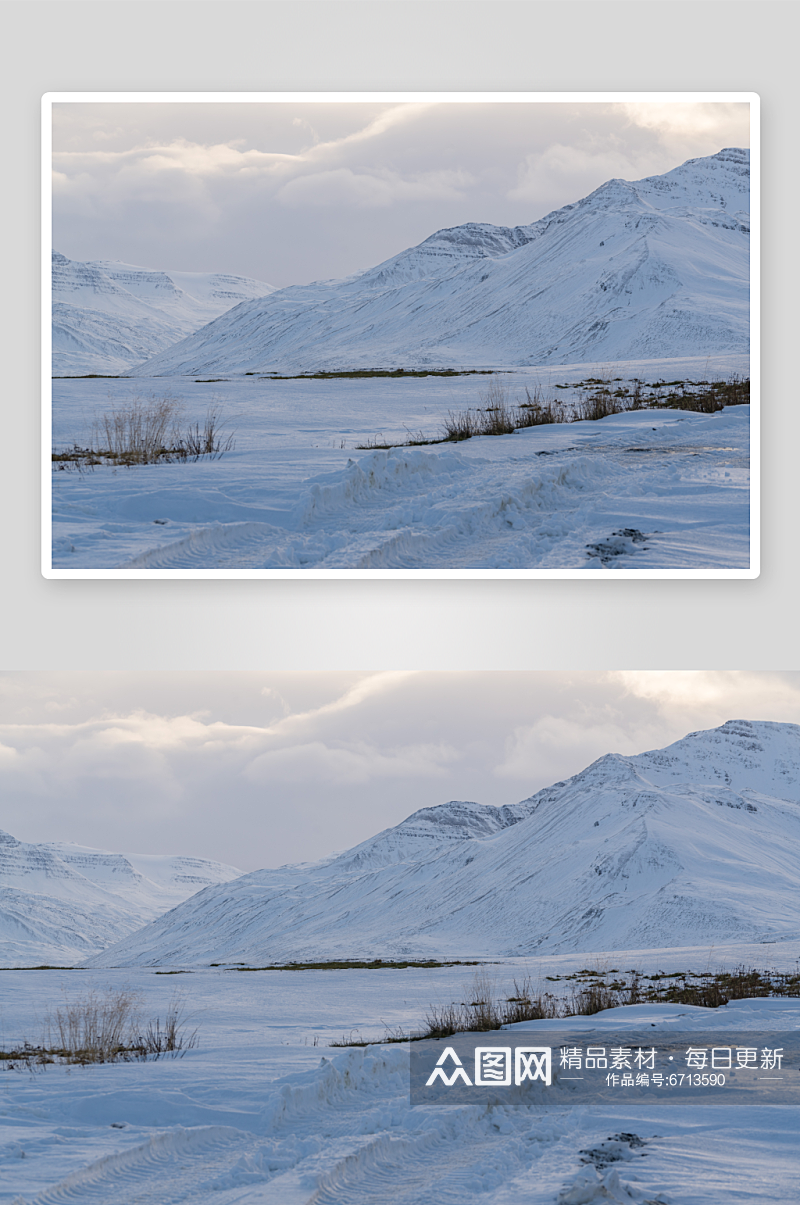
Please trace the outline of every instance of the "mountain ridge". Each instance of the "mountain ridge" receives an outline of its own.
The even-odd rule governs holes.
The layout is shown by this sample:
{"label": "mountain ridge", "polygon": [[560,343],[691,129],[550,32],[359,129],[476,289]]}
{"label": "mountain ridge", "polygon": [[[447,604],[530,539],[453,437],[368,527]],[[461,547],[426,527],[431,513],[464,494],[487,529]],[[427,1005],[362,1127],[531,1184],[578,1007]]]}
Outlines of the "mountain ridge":
{"label": "mountain ridge", "polygon": [[179,855],[128,855],[57,842],[35,844],[17,840],[10,834],[0,831],[0,965],[52,964],[78,961],[131,933],[203,887],[232,879],[242,872],[213,860]]}
{"label": "mountain ridge", "polygon": [[498,227],[476,222],[445,229],[371,269],[344,279],[283,288],[265,298],[243,302],[189,337],[131,370],[142,376],[370,367],[524,365],[677,357],[746,350],[749,342],[749,151],[727,147],[715,155],[690,160],[662,175],[631,182],[612,178],[585,197],[526,226]]}
{"label": "mountain ridge", "polygon": [[770,722],[731,721],[717,729],[691,734],[665,748],[629,756],[607,754],[569,779],[541,790],[508,811],[506,824],[493,812],[481,830],[468,818],[461,839],[420,843],[418,829],[432,823],[444,831],[456,817],[451,804],[425,810],[354,848],[314,864],[253,872],[230,884],[207,888],[119,946],[90,959],[89,966],[115,966],[287,961],[328,958],[509,956],[683,945],[726,940],[780,940],[800,935],[800,726]]}
{"label": "mountain ridge", "polygon": [[168,347],[238,303],[273,292],[273,285],[227,274],[173,272],[149,269],[114,261],[74,261],[54,250],[52,254],[52,318],[53,340],[52,371],[54,375],[117,374]]}

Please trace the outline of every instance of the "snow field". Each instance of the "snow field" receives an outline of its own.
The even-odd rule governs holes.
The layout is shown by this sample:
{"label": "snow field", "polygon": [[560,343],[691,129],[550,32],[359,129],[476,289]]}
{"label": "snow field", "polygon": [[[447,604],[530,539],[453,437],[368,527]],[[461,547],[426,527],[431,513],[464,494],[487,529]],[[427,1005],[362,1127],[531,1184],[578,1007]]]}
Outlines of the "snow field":
{"label": "snow field", "polygon": [[[456,1205],[484,1201],[489,1205],[577,1205],[607,1201],[678,1205],[720,1205],[720,1201],[787,1202],[795,1199],[799,1173],[794,1111],[778,1106],[687,1105],[633,1109],[409,1108],[406,1048],[401,1045],[331,1050],[303,1044],[313,1019],[332,1036],[361,1012],[412,1021],[423,999],[469,985],[471,967],[430,971],[275,972],[268,975],[215,971],[159,979],[150,971],[124,979],[146,994],[150,1008],[162,1008],[179,982],[201,1027],[201,1046],[180,1060],[80,1068],[49,1067],[35,1076],[3,1071],[0,1083],[0,1201],[27,1205],[64,1202],[111,1205],[175,1205],[179,1202],[291,1205]],[[124,980],[118,972],[3,972],[3,1035],[26,1030],[31,1014],[67,986],[71,993]],[[651,1006],[654,1035],[665,1024],[738,1035],[770,1025],[777,1028],[800,1025],[798,1001],[776,1000],[709,1010]],[[624,1008],[586,1019],[595,1028],[625,1024]]]}
{"label": "snow field", "polygon": [[[450,569],[746,569],[749,564],[748,407],[734,407],[713,416],[671,411],[630,413],[592,422],[520,430],[509,436],[475,438],[458,444],[361,452],[354,447],[376,437],[403,440],[420,429],[435,437],[447,412],[477,406],[489,379],[506,384],[512,397],[542,382],[542,371],[522,370],[497,378],[473,377],[396,380],[148,382],[148,388],[181,394],[189,418],[201,420],[210,401],[218,400],[228,430],[235,429],[236,449],[216,461],[53,473],[53,567],[59,569],[278,571]],[[54,444],[59,447],[88,441],[93,417],[109,407],[109,382],[57,380],[54,384]],[[142,391],[130,382],[114,382],[112,401]],[[585,365],[569,370],[579,381],[599,368]]]}

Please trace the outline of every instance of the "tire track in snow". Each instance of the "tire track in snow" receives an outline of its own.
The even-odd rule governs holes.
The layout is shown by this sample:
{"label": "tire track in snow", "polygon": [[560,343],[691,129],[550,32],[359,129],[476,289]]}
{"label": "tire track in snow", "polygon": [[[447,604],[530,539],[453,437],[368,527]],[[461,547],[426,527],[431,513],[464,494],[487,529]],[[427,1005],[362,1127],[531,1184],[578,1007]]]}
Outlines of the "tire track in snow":
{"label": "tire track in snow", "polygon": [[155,1135],[139,1146],[101,1158],[40,1193],[29,1202],[20,1200],[16,1205],[58,1205],[100,1202],[104,1205],[174,1205],[189,1200],[199,1200],[198,1191],[213,1173],[229,1166],[232,1160],[253,1144],[253,1136],[231,1127],[212,1126],[171,1130]]}
{"label": "tire track in snow", "polygon": [[[267,524],[250,521],[245,523],[217,524],[196,529],[187,536],[141,554],[124,563],[122,567],[132,569],[200,568],[204,567],[223,568],[246,567],[259,560],[267,549],[277,548],[286,541],[286,533]],[[292,564],[291,559],[278,563]]]}
{"label": "tire track in snow", "polygon": [[[464,567],[485,564],[533,565],[560,543],[574,540],[616,472],[609,464],[582,456],[556,466],[521,458],[501,467],[457,458],[454,469],[468,477],[456,485],[451,470],[436,472],[423,462],[440,460],[439,455],[415,453],[407,464],[403,456],[374,452],[365,468],[355,464],[345,471],[345,480],[330,486],[314,486],[294,516],[300,530],[286,530],[256,522],[221,524],[198,529],[181,540],[147,552],[125,563],[125,568],[163,569],[208,567],[219,568],[420,568],[434,566]],[[588,560],[579,535],[572,561],[579,566]],[[452,452],[445,459],[448,464],[456,458]]]}
{"label": "tire track in snow", "polygon": [[433,1188],[438,1202],[462,1205],[474,1191],[496,1190],[550,1151],[554,1156],[548,1180],[554,1191],[563,1180],[564,1165],[574,1164],[575,1140],[565,1150],[563,1141],[576,1129],[573,1120],[533,1117],[524,1110],[489,1110],[469,1106],[443,1111],[413,1110],[407,1096],[407,1050],[374,1048],[348,1050],[331,1061],[323,1058],[318,1068],[270,1087],[257,1134],[219,1125],[167,1130],[132,1148],[103,1157],[18,1205],[201,1205],[267,1202],[274,1205],[378,1205],[383,1202],[429,1205]]}
{"label": "tire track in snow", "polygon": [[540,1117],[533,1121],[527,1110],[480,1110],[476,1108],[435,1114],[421,1114],[417,1121],[433,1126],[417,1134],[399,1137],[382,1135],[366,1147],[340,1161],[332,1171],[322,1177],[319,1187],[307,1205],[431,1205],[460,1205],[486,1195],[486,1199],[494,1200],[515,1180],[527,1176],[534,1164],[540,1195],[525,1194],[525,1201],[552,1202],[564,1177],[564,1168],[575,1161],[575,1144],[564,1140],[571,1125],[543,1124]]}

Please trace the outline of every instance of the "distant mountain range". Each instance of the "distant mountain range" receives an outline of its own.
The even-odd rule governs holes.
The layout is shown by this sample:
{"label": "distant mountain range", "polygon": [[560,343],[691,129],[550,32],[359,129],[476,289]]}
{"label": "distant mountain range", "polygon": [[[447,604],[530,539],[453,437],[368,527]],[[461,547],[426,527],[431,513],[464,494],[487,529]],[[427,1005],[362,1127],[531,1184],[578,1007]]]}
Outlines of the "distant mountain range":
{"label": "distant mountain range", "polygon": [[175,343],[242,301],[254,299],[274,291],[268,283],[230,275],[158,271],[110,261],[79,262],[54,251],[52,257],[53,303],[53,347],[52,370],[54,375],[119,374]]}
{"label": "distant mountain range", "polygon": [[666,748],[629,757],[609,753],[578,774],[510,807],[496,808],[459,801],[425,809],[350,850],[315,863],[259,871],[206,888],[121,943],[88,960],[91,966],[235,963],[258,965],[291,960],[375,957],[484,957],[669,947],[736,941],[758,942],[800,937],[800,726],[733,720],[714,730],[693,733]]}
{"label": "distant mountain range", "polygon": [[223,374],[364,367],[548,365],[747,352],[749,345],[749,150],[729,148],[711,156],[691,160],[665,174],[636,181],[610,180],[586,197],[526,226],[509,228],[473,223],[441,231],[372,269],[345,279],[283,288],[236,306],[134,369],[140,376]]}
{"label": "distant mountain range", "polygon": [[70,965],[112,944],[208,885],[226,882],[242,874],[238,869],[209,860],[184,856],[119,854],[63,843],[27,844],[0,830],[0,966]]}

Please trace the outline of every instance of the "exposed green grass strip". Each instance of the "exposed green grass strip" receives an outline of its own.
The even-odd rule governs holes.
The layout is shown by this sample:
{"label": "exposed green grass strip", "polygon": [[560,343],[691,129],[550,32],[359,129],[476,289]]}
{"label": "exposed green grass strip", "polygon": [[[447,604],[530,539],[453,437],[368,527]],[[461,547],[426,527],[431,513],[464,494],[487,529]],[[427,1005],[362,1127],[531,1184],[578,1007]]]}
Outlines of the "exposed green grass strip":
{"label": "exposed green grass strip", "polygon": [[19,971],[42,970],[70,970],[79,969],[74,966],[60,966],[45,964],[32,966],[0,967],[0,971]]}
{"label": "exposed green grass strip", "polygon": [[[284,970],[293,971],[316,970],[387,969],[405,969],[412,968],[425,969],[458,966],[478,966],[483,964],[479,961],[393,960],[374,959],[367,961],[350,960],[315,962],[297,962],[259,966],[247,966],[241,965],[224,967],[225,970],[248,972]],[[209,964],[214,967],[222,964]]]}
{"label": "exposed green grass strip", "polygon": [[324,371],[291,375],[271,373],[246,372],[244,376],[252,376],[268,380],[322,380],[345,379],[367,379],[386,378],[393,379],[439,377],[452,377],[476,375],[492,375],[499,370],[413,369],[371,369],[340,371]]}

